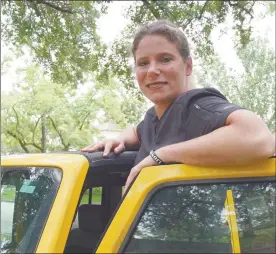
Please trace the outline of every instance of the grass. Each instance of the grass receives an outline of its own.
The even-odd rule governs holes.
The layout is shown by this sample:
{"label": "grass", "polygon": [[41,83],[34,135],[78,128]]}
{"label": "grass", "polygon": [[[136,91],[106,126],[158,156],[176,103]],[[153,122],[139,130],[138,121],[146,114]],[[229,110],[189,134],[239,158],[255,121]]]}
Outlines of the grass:
{"label": "grass", "polygon": [[275,239],[275,227],[270,227],[272,228],[260,229],[256,229],[254,232],[255,235],[251,237],[241,237],[240,240],[241,245],[242,249],[249,251],[252,249],[258,248],[259,247],[268,243],[274,243]]}
{"label": "grass", "polygon": [[[92,203],[101,203],[102,196],[102,192],[101,188],[93,188],[92,191]],[[89,198],[89,190],[87,190],[84,194],[81,201],[81,204],[88,204]]]}
{"label": "grass", "polygon": [[[10,201],[14,202],[15,198],[16,191],[15,188],[11,188],[2,186],[1,196],[1,200],[4,201]],[[102,192],[101,188],[93,188],[92,193],[92,202],[95,203],[101,203],[101,198]],[[81,201],[81,204],[87,204],[89,200],[89,190],[87,190],[84,194]]]}
{"label": "grass", "polygon": [[[102,195],[102,188],[100,187],[96,187],[98,188],[92,188],[92,203],[101,203]],[[88,204],[89,198],[89,190],[86,190],[86,191],[83,196],[81,202],[81,204]],[[122,187],[122,192],[124,189],[124,187]]]}
{"label": "grass", "polygon": [[14,202],[15,198],[16,191],[15,188],[11,188],[2,186],[1,193],[1,200],[4,201],[10,201]]}
{"label": "grass", "polygon": [[10,238],[12,238],[10,234],[6,234],[4,233],[2,234],[1,235],[1,246],[11,242],[12,239]]}

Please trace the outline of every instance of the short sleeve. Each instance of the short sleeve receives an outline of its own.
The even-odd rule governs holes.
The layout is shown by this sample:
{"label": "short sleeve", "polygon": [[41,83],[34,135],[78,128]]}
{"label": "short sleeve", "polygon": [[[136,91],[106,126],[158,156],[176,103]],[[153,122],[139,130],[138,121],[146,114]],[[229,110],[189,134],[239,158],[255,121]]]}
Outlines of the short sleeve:
{"label": "short sleeve", "polygon": [[213,96],[209,96],[197,100],[193,105],[197,110],[197,114],[200,115],[202,114],[201,118],[204,118],[204,115],[208,115],[209,120],[208,123],[209,127],[208,129],[214,130],[219,128],[225,126],[226,121],[228,116],[233,112],[237,110],[243,109],[245,109],[241,107],[231,103],[225,99],[219,97]]}
{"label": "short sleeve", "polygon": [[144,120],[140,122],[137,126],[136,130],[138,138],[141,144],[141,141],[142,129],[144,122]]}

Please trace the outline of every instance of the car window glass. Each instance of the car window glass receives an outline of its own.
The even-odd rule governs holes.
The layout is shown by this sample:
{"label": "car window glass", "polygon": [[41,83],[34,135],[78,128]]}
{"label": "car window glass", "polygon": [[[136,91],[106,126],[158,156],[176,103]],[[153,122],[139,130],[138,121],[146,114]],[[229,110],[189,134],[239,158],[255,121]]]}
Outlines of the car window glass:
{"label": "car window glass", "polygon": [[231,253],[239,250],[243,253],[275,253],[275,183],[268,182],[262,183],[250,183],[208,184],[203,185],[183,186],[177,186],[167,187],[155,193],[146,207],[124,252],[139,253]]}
{"label": "car window glass", "polygon": [[1,244],[6,245],[11,243],[12,241],[12,228],[13,224],[14,204],[16,192],[16,187],[13,185],[2,185],[1,188]]}
{"label": "car window glass", "polygon": [[[98,204],[100,205],[102,201],[102,187],[93,187],[95,188],[90,188],[85,191],[83,195],[81,200],[80,205],[83,204],[90,204],[88,203],[94,204]],[[90,193],[92,194],[91,199],[90,201],[89,198],[90,194],[88,193]],[[92,193],[91,191],[92,189]]]}
{"label": "car window glass", "polygon": [[2,167],[1,172],[1,253],[34,253],[41,235],[60,184],[62,174],[60,170],[56,168],[34,167]]}

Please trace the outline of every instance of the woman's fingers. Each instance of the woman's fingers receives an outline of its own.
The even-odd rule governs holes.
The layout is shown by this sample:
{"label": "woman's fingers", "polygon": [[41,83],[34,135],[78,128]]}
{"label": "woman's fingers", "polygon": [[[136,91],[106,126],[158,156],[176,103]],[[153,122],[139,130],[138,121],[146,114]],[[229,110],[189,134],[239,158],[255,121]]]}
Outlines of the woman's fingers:
{"label": "woman's fingers", "polygon": [[130,173],[127,179],[125,186],[124,193],[126,192],[131,184],[135,178],[135,174]]}
{"label": "woman's fingers", "polygon": [[81,149],[82,152],[87,152],[91,150],[94,145],[93,144],[86,147]]}
{"label": "woman's fingers", "polygon": [[125,151],[125,146],[123,141],[120,142],[112,140],[107,140],[102,142],[98,144],[96,144],[90,145],[80,150],[83,152],[93,152],[100,151],[104,150],[103,155],[103,156],[107,156],[111,151],[114,147],[114,152],[115,154],[119,154]]}
{"label": "woman's fingers", "polygon": [[114,142],[110,141],[106,143],[104,149],[103,156],[107,156],[110,152],[113,146],[113,143]]}
{"label": "woman's fingers", "polygon": [[80,150],[83,152],[93,152],[101,150],[104,148],[104,144],[102,143],[101,143],[94,145],[95,144],[89,145],[89,146],[82,149]]}
{"label": "woman's fingers", "polygon": [[141,168],[137,167],[133,167],[135,168],[132,168],[126,182],[124,192],[125,193],[130,186],[132,182],[133,182],[140,172],[141,170]]}
{"label": "woman's fingers", "polygon": [[125,146],[123,142],[120,142],[118,146],[114,149],[114,153],[117,154],[119,154],[125,151]]}

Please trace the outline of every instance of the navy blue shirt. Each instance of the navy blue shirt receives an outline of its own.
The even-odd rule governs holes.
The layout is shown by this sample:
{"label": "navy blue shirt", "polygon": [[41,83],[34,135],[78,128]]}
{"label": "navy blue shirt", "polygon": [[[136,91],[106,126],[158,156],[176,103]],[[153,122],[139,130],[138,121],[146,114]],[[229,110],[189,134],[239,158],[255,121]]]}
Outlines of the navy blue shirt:
{"label": "navy blue shirt", "polygon": [[148,156],[151,150],[156,150],[164,146],[186,141],[209,133],[219,128],[224,126],[227,118],[232,112],[242,108],[231,103],[217,90],[213,88],[204,88],[202,89],[193,89],[179,96],[163,114],[160,120],[157,116],[154,107],[149,109],[146,114],[143,121],[138,124],[137,129],[137,134],[141,145],[135,161],[135,165]]}

